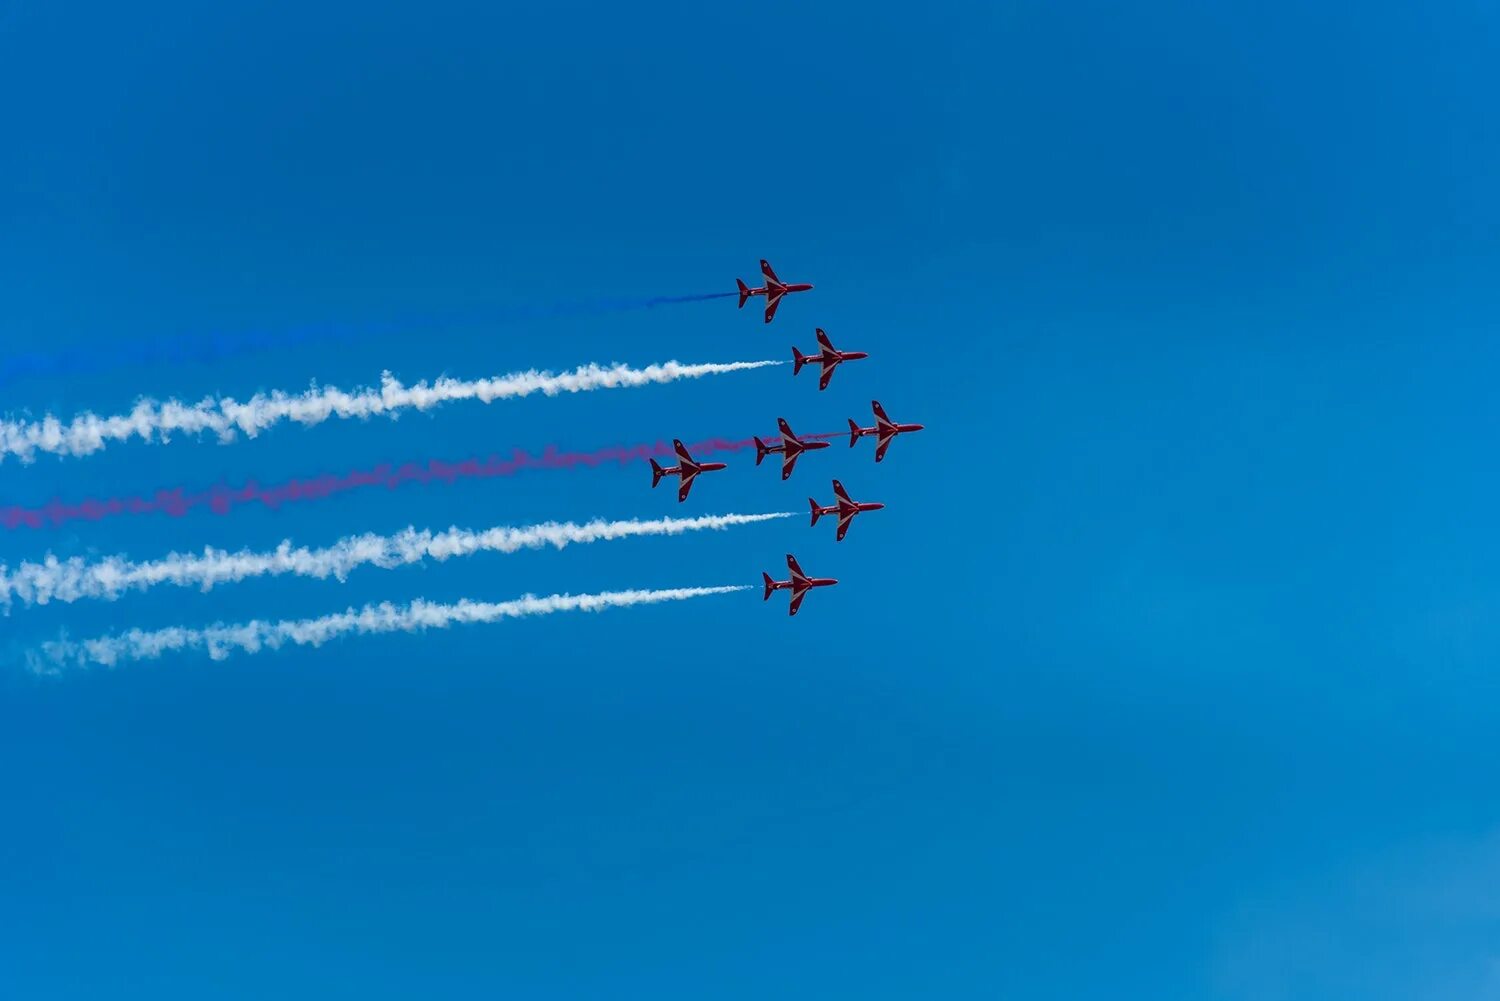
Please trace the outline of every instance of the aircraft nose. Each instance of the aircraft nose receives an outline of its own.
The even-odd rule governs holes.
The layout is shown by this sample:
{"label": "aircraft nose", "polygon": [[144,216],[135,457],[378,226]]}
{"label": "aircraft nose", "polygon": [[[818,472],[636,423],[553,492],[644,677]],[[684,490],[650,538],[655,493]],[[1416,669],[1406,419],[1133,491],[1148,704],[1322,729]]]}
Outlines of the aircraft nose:
{"label": "aircraft nose", "polygon": [[882,503],[874,503],[870,505],[870,510],[879,510],[884,508],[886,506]]}
{"label": "aircraft nose", "polygon": [[915,424],[912,428],[913,431],[919,431],[924,430],[925,425],[919,424]]}

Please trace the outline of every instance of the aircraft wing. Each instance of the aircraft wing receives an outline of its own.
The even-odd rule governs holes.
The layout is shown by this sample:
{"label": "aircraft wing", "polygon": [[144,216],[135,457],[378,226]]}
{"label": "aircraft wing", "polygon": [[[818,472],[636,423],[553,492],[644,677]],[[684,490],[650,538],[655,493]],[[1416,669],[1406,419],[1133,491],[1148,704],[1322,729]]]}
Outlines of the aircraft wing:
{"label": "aircraft wing", "polygon": [[877,440],[877,444],[875,452],[875,460],[877,463],[882,461],[889,446],[896,436],[893,432],[888,434],[880,435]]}
{"label": "aircraft wing", "polygon": [[789,449],[783,452],[783,459],[782,480],[787,480],[790,476],[801,452]]}
{"label": "aircraft wing", "polygon": [[799,591],[794,590],[788,609],[789,616],[796,616],[802,602],[806,596],[809,589],[803,589]]}
{"label": "aircraft wing", "polygon": [[837,354],[837,352],[825,332],[822,328],[817,328],[815,333],[817,342],[822,350],[827,353]]}
{"label": "aircraft wing", "polygon": [[846,513],[841,513],[839,518],[836,535],[836,541],[842,541],[854,517],[854,513],[852,510]]}
{"label": "aircraft wing", "polygon": [[680,440],[674,439],[674,449],[677,456],[684,469],[684,473],[689,467],[696,471],[698,464],[692,458],[683,444]]}
{"label": "aircraft wing", "polygon": [[760,263],[762,274],[768,282],[778,285],[782,284],[779,280],[769,262],[761,258]]}
{"label": "aircraft wing", "polygon": [[825,352],[819,383],[819,391],[825,390],[829,384],[838,362],[837,355],[830,356]]}
{"label": "aircraft wing", "polygon": [[773,318],[781,300],[785,293],[781,291],[768,290],[764,318],[764,323],[771,323]]}
{"label": "aircraft wing", "polygon": [[799,581],[806,581],[807,577],[792,554],[787,554],[787,565],[792,577],[792,583]]}
{"label": "aircraft wing", "polygon": [[784,440],[791,440],[796,441],[795,436],[787,421],[783,418],[778,418],[778,429],[780,434]]}
{"label": "aircraft wing", "polygon": [[872,409],[878,424],[883,424],[888,425],[893,423],[887,416],[881,404],[877,401],[872,401]]}
{"label": "aircraft wing", "polygon": [[696,472],[690,472],[685,470],[683,471],[678,493],[678,498],[679,504],[687,499],[696,476]]}
{"label": "aircraft wing", "polygon": [[837,498],[842,501],[852,504],[853,502],[839,480],[832,480],[832,488]]}

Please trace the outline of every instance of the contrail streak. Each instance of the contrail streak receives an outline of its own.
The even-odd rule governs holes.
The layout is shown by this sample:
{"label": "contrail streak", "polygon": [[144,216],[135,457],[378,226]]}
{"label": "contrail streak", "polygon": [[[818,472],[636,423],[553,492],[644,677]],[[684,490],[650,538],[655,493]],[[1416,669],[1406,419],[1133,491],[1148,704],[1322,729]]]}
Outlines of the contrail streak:
{"label": "contrail streak", "polygon": [[531,370],[481,380],[438,379],[429,384],[425,380],[409,386],[384,372],[379,389],[362,388],[349,392],[334,387],[310,389],[297,395],[278,391],[256,395],[242,403],[232,398],[206,399],[195,404],[143,399],[127,414],[102,417],[87,412],[65,424],[51,414],[36,422],[0,421],[0,462],[9,454],[29,463],[38,451],[77,458],[97,452],[111,443],[138,437],[144,441],[168,440],[173,433],[199,434],[210,431],[226,442],[240,433],[252,437],[277,424],[291,420],[309,427],[332,418],[366,418],[379,415],[394,416],[407,409],[426,410],[452,401],[475,400],[486,403],[541,393],[548,396],[605,389],[635,387],[780,365],[776,360],[685,365],[674,360],[637,369],[620,363],[607,367],[590,364],[565,373]]}
{"label": "contrail streak", "polygon": [[556,594],[539,598],[532,595],[497,603],[462,600],[452,605],[418,600],[405,605],[381,603],[314,618],[275,621],[253,620],[238,624],[215,624],[204,628],[176,627],[150,631],[134,629],[115,635],[80,641],[65,639],[49,642],[27,655],[30,668],[39,674],[54,674],[69,666],[114,666],[123,661],[155,659],[168,652],[203,649],[211,659],[222,660],[237,651],[254,653],[287,645],[316,646],[348,634],[371,635],[398,633],[417,633],[458,624],[487,623],[566,611],[600,611],[611,608],[676,601],[749,590],[747,585],[608,592],[585,595]]}
{"label": "contrail streak", "polygon": [[[441,460],[381,465],[340,475],[328,474],[307,479],[294,479],[266,487],[251,481],[237,487],[222,485],[194,491],[179,487],[160,490],[148,496],[90,498],[68,504],[57,498],[41,506],[0,505],[0,526],[11,529],[59,526],[77,520],[98,521],[116,516],[161,514],[179,518],[203,507],[222,517],[241,506],[258,504],[274,510],[288,504],[319,500],[338,494],[373,488],[395,489],[409,483],[453,483],[459,480],[509,477],[527,470],[625,465],[673,455],[670,441],[630,446],[611,446],[588,452],[562,451],[550,446],[536,456],[518,448],[505,460],[497,455],[449,462]],[[694,456],[751,448],[754,440],[715,437],[687,445]],[[804,439],[823,440],[846,436],[845,431],[803,435]],[[779,440],[774,433],[764,436],[767,442]]]}
{"label": "contrail streak", "polygon": [[267,551],[205,549],[200,553],[173,553],[154,561],[134,562],[118,556],[91,562],[78,557],[60,561],[50,554],[41,562],[23,562],[13,571],[0,564],[0,608],[8,612],[15,600],[31,606],[91,599],[114,600],[127,591],[143,591],[161,585],[196,588],[206,592],[216,586],[258,577],[296,576],[344,581],[354,569],[365,566],[390,569],[430,560],[443,561],[482,552],[513,553],[523,549],[557,548],[632,537],[665,536],[749,525],[794,516],[787,512],[641,520],[593,520],[586,523],[550,522],[520,527],[499,526],[479,531],[452,528],[438,532],[410,527],[393,535],[364,534],[346,537],[325,548],[294,547],[290,539]]}

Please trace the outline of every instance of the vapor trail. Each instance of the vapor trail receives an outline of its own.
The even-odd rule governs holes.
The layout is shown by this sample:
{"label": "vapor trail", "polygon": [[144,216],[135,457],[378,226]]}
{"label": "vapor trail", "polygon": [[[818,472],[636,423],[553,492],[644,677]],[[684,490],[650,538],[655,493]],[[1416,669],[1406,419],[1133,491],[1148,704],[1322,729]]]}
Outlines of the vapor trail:
{"label": "vapor trail", "polygon": [[206,592],[218,585],[254,578],[290,575],[343,581],[354,570],[363,566],[391,569],[428,560],[444,561],[481,552],[513,553],[523,549],[557,548],[632,537],[673,535],[706,530],[721,530],[793,516],[788,512],[656,519],[547,523],[521,527],[500,526],[476,532],[455,527],[439,532],[409,528],[392,535],[364,534],[346,537],[325,548],[294,547],[290,539],[267,551],[203,549],[202,553],[172,553],[156,561],[134,562],[118,555],[94,562],[76,558],[60,561],[50,554],[41,562],[23,562],[13,571],[0,564],[0,608],[8,612],[14,601],[36,605],[92,599],[114,600],[126,591],[143,591],[161,585],[198,588]]}
{"label": "vapor trail", "polygon": [[686,365],[673,361],[637,369],[621,364],[606,367],[590,364],[566,373],[532,370],[479,380],[439,379],[407,386],[385,372],[379,389],[362,388],[349,392],[331,386],[291,395],[280,391],[255,395],[243,403],[228,397],[189,404],[173,399],[162,401],[143,398],[129,414],[101,417],[87,412],[65,424],[52,414],[36,422],[0,421],[0,462],[9,454],[29,463],[38,451],[77,458],[103,449],[109,443],[138,437],[145,441],[166,440],[176,432],[191,434],[211,432],[227,442],[241,431],[250,438],[279,423],[291,420],[309,427],[332,418],[366,418],[378,415],[395,416],[407,409],[425,410],[451,401],[476,400],[486,403],[541,393],[550,396],[606,389],[635,387],[780,365],[780,361],[755,361]]}
{"label": "vapor trail", "polygon": [[677,601],[752,589],[740,585],[652,590],[635,590],[584,595],[556,594],[540,598],[530,595],[500,603],[461,600],[455,604],[434,603],[419,599],[406,605],[382,603],[315,618],[273,621],[253,620],[239,624],[216,624],[203,628],[177,627],[148,631],[133,629],[117,635],[79,641],[65,639],[49,642],[28,654],[29,665],[36,673],[51,674],[70,666],[116,666],[120,661],[154,659],[168,652],[203,649],[211,659],[222,660],[237,650],[252,653],[288,645],[320,646],[324,642],[350,634],[367,635],[422,632],[458,624],[487,623],[566,611],[601,611],[609,608]]}
{"label": "vapor trail", "polygon": [[[538,455],[516,448],[507,459],[496,455],[453,461],[437,460],[390,464],[262,486],[253,480],[236,487],[222,485],[196,490],[178,487],[159,490],[148,496],[90,498],[70,503],[57,499],[35,507],[16,505],[0,506],[0,527],[10,529],[60,526],[77,520],[96,521],[118,516],[164,514],[175,519],[203,507],[222,517],[238,507],[258,504],[274,510],[288,504],[319,500],[342,493],[375,488],[394,489],[410,483],[453,483],[459,480],[509,477],[527,470],[553,470],[616,464],[623,466],[673,455],[670,441],[631,446],[611,446],[587,452],[562,451],[550,445]],[[715,437],[687,445],[694,456],[751,448],[754,440]],[[823,440],[847,435],[842,431],[802,436],[807,439]],[[774,433],[765,436],[769,442],[778,440]]]}

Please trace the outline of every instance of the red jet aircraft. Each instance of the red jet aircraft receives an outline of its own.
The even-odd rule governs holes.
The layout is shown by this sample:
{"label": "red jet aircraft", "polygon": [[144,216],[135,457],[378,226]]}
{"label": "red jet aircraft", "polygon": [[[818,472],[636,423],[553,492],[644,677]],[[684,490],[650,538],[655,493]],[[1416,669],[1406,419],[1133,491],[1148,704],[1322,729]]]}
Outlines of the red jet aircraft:
{"label": "red jet aircraft", "polygon": [[813,588],[831,586],[838,584],[837,579],[827,578],[810,578],[805,575],[793,555],[787,553],[787,561],[790,577],[788,581],[774,581],[769,574],[763,573],[764,587],[764,600],[769,600],[774,590],[789,589],[792,593],[789,609],[789,616],[795,616],[808,591]]}
{"label": "red jet aircraft", "polygon": [[682,442],[674,439],[673,445],[679,461],[677,466],[662,468],[654,458],[650,460],[653,475],[652,488],[656,487],[664,476],[676,475],[680,477],[678,496],[679,503],[685,501],[690,491],[694,478],[701,472],[715,471],[725,469],[727,464],[720,462],[698,462],[692,459]]}
{"label": "red jet aircraft", "polygon": [[835,504],[828,507],[821,507],[814,498],[808,498],[811,509],[811,525],[815,526],[820,516],[837,514],[838,518],[836,537],[836,541],[842,541],[854,517],[859,513],[883,509],[884,503],[856,502],[851,499],[840,482],[834,478],[832,485],[836,498]]}
{"label": "red jet aircraft", "polygon": [[782,476],[783,481],[789,478],[800,454],[807,450],[815,450],[828,447],[829,441],[802,441],[795,436],[786,420],[778,417],[778,423],[781,440],[779,445],[769,446],[757,437],[753,438],[756,451],[757,467],[768,454],[779,453],[783,455]]}
{"label": "red jet aircraft", "polygon": [[849,419],[850,437],[850,447],[854,446],[860,437],[872,435],[876,436],[877,442],[875,453],[875,462],[881,462],[890,443],[899,434],[914,432],[923,430],[924,426],[920,424],[896,424],[889,419],[878,401],[872,401],[872,408],[877,424],[870,428],[861,428],[853,419]]}
{"label": "red jet aircraft", "polygon": [[813,284],[785,284],[778,279],[768,261],[761,259],[760,264],[766,285],[756,288],[750,288],[741,279],[736,279],[739,293],[739,307],[743,308],[748,298],[759,295],[766,295],[765,323],[771,322],[782,297],[788,293],[812,290]]}
{"label": "red jet aircraft", "polygon": [[845,352],[835,349],[826,334],[821,328],[816,328],[816,337],[821,353],[809,356],[804,355],[793,346],[794,377],[806,363],[819,363],[822,367],[819,388],[820,392],[827,388],[835,368],[843,362],[868,358],[867,352]]}

